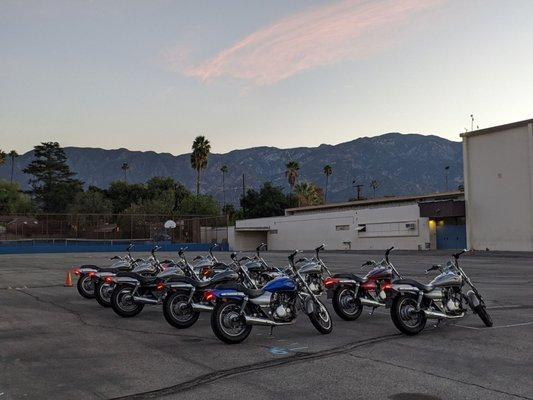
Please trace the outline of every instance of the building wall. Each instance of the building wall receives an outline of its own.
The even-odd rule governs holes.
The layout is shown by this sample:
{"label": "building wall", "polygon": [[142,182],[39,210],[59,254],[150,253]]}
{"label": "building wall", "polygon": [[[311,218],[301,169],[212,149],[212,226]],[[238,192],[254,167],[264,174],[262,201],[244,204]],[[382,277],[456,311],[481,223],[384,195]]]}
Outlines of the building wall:
{"label": "building wall", "polygon": [[468,248],[476,249],[523,251],[533,251],[533,133],[532,124],[530,124],[501,131],[469,136],[463,137],[463,147]]}
{"label": "building wall", "polygon": [[[249,250],[261,235],[266,235],[267,242],[270,250],[289,250],[294,249],[309,250],[324,242],[329,250],[342,250],[383,249],[393,246],[400,249],[425,249],[430,241],[430,234],[428,224],[428,218],[419,218],[419,207],[415,201],[410,204],[360,208],[346,211],[311,213],[298,215],[244,220],[237,221],[235,235],[229,234],[230,246],[237,250]],[[248,231],[238,231],[244,229],[254,229],[269,227],[269,233],[259,232],[255,234]],[[364,231],[357,230],[364,226]],[[407,224],[411,225],[408,229]]]}

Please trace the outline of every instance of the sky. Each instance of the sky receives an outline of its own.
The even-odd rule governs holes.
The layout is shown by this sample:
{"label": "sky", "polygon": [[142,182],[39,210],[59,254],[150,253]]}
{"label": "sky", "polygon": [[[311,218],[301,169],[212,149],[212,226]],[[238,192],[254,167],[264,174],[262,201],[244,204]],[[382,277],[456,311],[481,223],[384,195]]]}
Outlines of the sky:
{"label": "sky", "polygon": [[199,0],[193,1],[149,0],[1,0],[0,5],[0,149],[24,152],[43,141],[58,141],[64,146],[118,148],[179,154],[189,152],[193,138],[200,134],[207,136],[215,153],[257,146],[295,147],[337,143],[390,132],[432,134],[455,140],[470,126],[470,114],[480,128],[533,118],[533,0],[290,0]]}

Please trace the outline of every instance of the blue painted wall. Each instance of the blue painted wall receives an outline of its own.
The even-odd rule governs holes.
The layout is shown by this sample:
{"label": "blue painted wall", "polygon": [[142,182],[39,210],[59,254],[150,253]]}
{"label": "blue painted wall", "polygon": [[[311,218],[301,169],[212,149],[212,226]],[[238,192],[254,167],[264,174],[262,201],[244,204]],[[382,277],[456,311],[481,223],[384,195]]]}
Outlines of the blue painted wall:
{"label": "blue painted wall", "polygon": [[[53,243],[33,242],[19,242],[15,244],[12,242],[6,242],[0,243],[0,254],[22,254],[45,253],[64,253],[87,252],[100,252],[123,253],[128,245],[128,243],[118,242],[120,243],[82,242],[69,242],[62,241]],[[212,244],[192,243],[181,243],[161,242],[157,244],[161,247],[160,251],[165,251],[172,252],[187,247],[187,251],[208,251]],[[150,242],[142,242],[144,243],[135,242],[134,252],[149,252],[153,247],[154,243]],[[229,251],[229,244],[219,244],[216,251]]]}

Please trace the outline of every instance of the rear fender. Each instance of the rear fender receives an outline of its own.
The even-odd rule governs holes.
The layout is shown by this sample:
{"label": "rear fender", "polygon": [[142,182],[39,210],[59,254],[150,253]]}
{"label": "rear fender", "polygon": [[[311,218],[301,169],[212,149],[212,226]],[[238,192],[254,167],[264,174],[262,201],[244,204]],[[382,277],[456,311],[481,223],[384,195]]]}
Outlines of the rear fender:
{"label": "rear fender", "polygon": [[140,282],[137,280],[133,278],[129,277],[114,277],[113,280],[114,283],[118,285],[136,286],[140,286]]}
{"label": "rear fender", "polygon": [[82,267],[78,269],[78,270],[81,276],[82,275],[87,274],[92,272],[94,273],[98,272],[98,269],[90,267]]}
{"label": "rear fender", "polygon": [[165,284],[166,287],[172,289],[181,289],[192,290],[193,288],[194,287],[190,284],[182,282],[169,282]]}
{"label": "rear fender", "polygon": [[247,297],[246,294],[240,291],[231,289],[216,289],[212,291],[215,296],[218,300],[226,299],[243,300]]}

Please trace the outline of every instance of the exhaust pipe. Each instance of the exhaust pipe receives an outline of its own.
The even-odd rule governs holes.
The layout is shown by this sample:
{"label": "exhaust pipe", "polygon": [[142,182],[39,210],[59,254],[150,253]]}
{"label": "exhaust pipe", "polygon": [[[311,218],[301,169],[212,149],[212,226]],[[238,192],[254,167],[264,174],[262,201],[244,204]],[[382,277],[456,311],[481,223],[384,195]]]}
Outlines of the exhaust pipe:
{"label": "exhaust pipe", "polygon": [[150,304],[154,305],[158,304],[158,300],[142,297],[134,296],[133,298],[134,302],[136,302],[146,304]]}
{"label": "exhaust pipe", "polygon": [[290,325],[294,323],[292,322],[276,322],[268,319],[253,317],[245,316],[245,318],[246,324],[251,325],[275,326],[288,325]]}
{"label": "exhaust pipe", "polygon": [[215,308],[212,306],[204,305],[202,304],[192,303],[192,308],[194,311],[205,312],[210,312]]}
{"label": "exhaust pipe", "polygon": [[426,316],[427,318],[438,319],[456,319],[464,317],[465,313],[456,316],[452,316],[445,314],[441,312],[438,312],[426,310],[422,310]]}
{"label": "exhaust pipe", "polygon": [[364,298],[360,298],[361,304],[363,305],[375,307],[379,307],[384,306],[384,304],[377,301]]}

